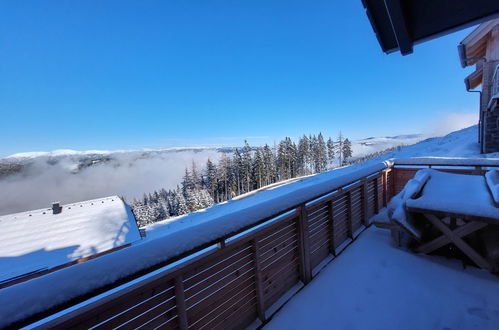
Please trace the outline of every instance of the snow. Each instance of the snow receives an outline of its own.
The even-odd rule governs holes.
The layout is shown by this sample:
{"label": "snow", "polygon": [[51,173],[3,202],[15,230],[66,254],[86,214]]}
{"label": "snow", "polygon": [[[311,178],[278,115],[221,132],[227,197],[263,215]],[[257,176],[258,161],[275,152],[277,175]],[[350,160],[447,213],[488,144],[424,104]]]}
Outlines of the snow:
{"label": "snow", "polygon": [[499,171],[497,170],[489,170],[485,175],[485,177],[488,188],[492,195],[494,202],[496,206],[499,206]]}
{"label": "snow", "polygon": [[139,240],[140,236],[134,218],[129,209],[118,196],[104,198],[66,205],[62,205],[62,212],[54,215],[51,208],[0,216],[0,226],[2,230],[2,238],[0,242],[0,282],[32,272],[48,269],[115,248]]}
{"label": "snow", "polygon": [[[352,166],[342,168],[310,177],[238,200],[232,200],[186,216],[166,220],[146,228],[147,238],[125,249],[97,258],[0,290],[0,326],[10,323],[64,302],[169,259],[173,257],[224,236],[307,201],[376,172],[386,169],[390,163],[377,163],[373,165]],[[14,300],[11,297],[23,297]]]}
{"label": "snow", "polygon": [[[358,165],[341,168],[303,179],[237,200],[232,200],[189,215],[165,220],[147,227],[147,238],[128,248],[79,264],[0,290],[0,327],[9,323],[59,304],[140,271],[236,231],[322,195],[356,180],[387,168],[393,162],[383,160],[392,157],[408,158],[413,157],[447,156],[466,157],[498,157],[499,153],[480,156],[476,137],[476,127],[472,127],[438,139],[431,139]],[[380,266],[372,263],[376,260],[376,246],[379,251],[389,248],[388,243],[383,241],[369,249],[373,257],[362,255],[362,263],[358,257],[353,262],[362,268],[363,276],[367,276],[366,285],[372,281],[370,268],[364,266],[371,265],[376,269]],[[392,280],[412,271],[418,275],[418,270],[414,271],[408,261],[416,256],[403,252],[404,259],[398,256],[397,262],[404,266],[392,275],[387,275]],[[417,181],[408,194],[412,196],[417,187]],[[499,164],[499,159],[489,159],[492,164]],[[378,315],[386,315],[386,310],[382,310]],[[397,320],[391,317],[384,322]],[[354,249],[359,244],[355,243],[351,245]],[[347,294],[353,300],[355,295]],[[351,247],[344,254],[350,253]],[[351,314],[344,317],[351,319]],[[441,161],[436,158],[431,158],[436,161]],[[424,177],[418,179],[423,181]]]}
{"label": "snow", "polygon": [[439,257],[413,254],[392,246],[389,232],[371,226],[351,245],[295,296],[275,315],[265,329],[416,329],[499,329],[499,280],[494,276],[484,271],[472,267],[463,269],[461,264],[455,260],[449,260]]}
{"label": "snow", "polygon": [[408,181],[402,191],[391,199],[388,205],[387,210],[388,217],[411,233],[414,236],[419,238],[421,237],[421,233],[411,222],[406,213],[406,203],[409,199],[413,198],[418,194],[429,179],[434,170],[428,169],[418,170],[411,180]]}
{"label": "snow", "polygon": [[499,152],[494,153],[482,154],[480,152],[480,147],[477,141],[478,135],[478,127],[477,125],[453,132],[443,137],[430,138],[410,146],[402,148],[397,151],[391,152],[383,156],[382,158],[392,158],[401,159],[419,157],[455,157],[478,158],[499,158]]}
{"label": "snow", "polygon": [[427,165],[444,166],[448,165],[459,166],[481,166],[485,167],[490,166],[499,166],[499,158],[475,158],[453,157],[411,157],[413,158],[401,159],[398,158],[394,160],[394,165]]}
{"label": "snow", "polygon": [[431,177],[423,189],[421,197],[414,199],[407,200],[406,205],[409,207],[421,208],[443,212],[449,212],[459,214],[465,214],[484,217],[499,219],[499,208],[496,207],[489,191],[483,176],[459,174],[442,172],[434,170],[426,170],[431,172]]}
{"label": "snow", "polygon": [[[99,155],[105,155],[129,153],[158,152],[183,151],[200,150],[198,151],[207,150],[215,150],[223,147],[211,146],[193,146],[189,147],[176,147],[166,148],[150,149],[146,148],[142,149],[102,150],[83,150],[61,149],[50,151],[23,152],[10,155],[3,158],[12,160],[19,159],[31,159],[41,157],[53,157],[76,156]],[[232,146],[227,148],[233,148]]]}

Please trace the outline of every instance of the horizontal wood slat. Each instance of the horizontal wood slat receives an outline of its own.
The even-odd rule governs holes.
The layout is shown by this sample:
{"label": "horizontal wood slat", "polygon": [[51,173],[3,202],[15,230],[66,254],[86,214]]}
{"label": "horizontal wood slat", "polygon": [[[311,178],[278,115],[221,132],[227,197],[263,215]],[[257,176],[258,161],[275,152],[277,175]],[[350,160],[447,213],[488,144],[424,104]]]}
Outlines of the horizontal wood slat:
{"label": "horizontal wood slat", "polygon": [[95,326],[106,328],[153,328],[157,327],[175,329],[245,328],[258,318],[265,323],[265,312],[300,281],[307,283],[312,277],[312,269],[321,263],[343,243],[373,215],[382,208],[384,196],[392,196],[388,190],[397,178],[389,172],[377,172],[339,188],[306,204],[297,205],[295,209],[280,218],[268,219],[268,224],[260,224],[255,230],[249,229],[234,238],[223,238],[219,248],[179,264],[156,279],[129,291],[125,290],[113,300],[101,305],[97,303],[74,316],[51,321],[48,327],[66,328],[77,327],[88,328]]}

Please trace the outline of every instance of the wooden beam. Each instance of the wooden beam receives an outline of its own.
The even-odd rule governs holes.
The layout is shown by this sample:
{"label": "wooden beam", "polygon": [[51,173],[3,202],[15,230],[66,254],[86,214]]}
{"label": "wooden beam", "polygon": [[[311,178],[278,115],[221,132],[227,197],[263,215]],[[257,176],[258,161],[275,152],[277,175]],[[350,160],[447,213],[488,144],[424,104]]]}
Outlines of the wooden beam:
{"label": "wooden beam", "polygon": [[[451,243],[451,240],[447,236],[443,235],[439,237],[418,247],[415,252],[427,254],[447,244]],[[487,224],[482,222],[472,221],[474,222],[469,222],[462,226],[452,231],[452,233],[459,237],[464,237],[482,228],[487,226]]]}
{"label": "wooden beam", "polygon": [[175,294],[177,309],[178,320],[179,324],[179,329],[184,330],[188,328],[188,324],[186,308],[184,289],[182,277],[180,275],[176,277],[175,278]]}
{"label": "wooden beam", "polygon": [[491,265],[461,238],[448,228],[439,218],[432,214],[425,213],[424,215],[431,223],[448,237],[455,245],[477,265],[481,268],[491,271],[493,269]]}
{"label": "wooden beam", "polygon": [[352,213],[353,215],[352,208],[352,200],[351,191],[349,191],[345,194],[347,194],[347,211],[346,215],[347,219],[347,229],[348,233],[347,236],[352,239],[353,239],[353,228]]}
{"label": "wooden beam", "polygon": [[311,280],[312,276],[311,270],[310,255],[310,247],[308,225],[308,216],[306,212],[306,207],[303,203],[299,208],[300,214],[297,225],[298,225],[299,238],[300,248],[300,278],[304,284],[308,284]]}
{"label": "wooden beam", "polygon": [[363,220],[363,225],[367,227],[369,225],[368,220],[368,190],[367,181],[365,180],[363,180],[362,195],[362,200]]}
{"label": "wooden beam", "polygon": [[263,281],[261,277],[260,255],[260,251],[257,239],[254,239],[252,243],[254,251],[255,273],[255,285],[257,300],[257,310],[258,316],[261,322],[264,323],[266,322],[265,311],[265,303],[264,298]]}
{"label": "wooden beam", "polygon": [[334,219],[334,216],[333,201],[329,201],[327,205],[328,207],[328,221],[329,225],[330,243],[329,250],[332,255],[336,256],[335,243]]}
{"label": "wooden beam", "polygon": [[384,0],[385,6],[392,26],[393,32],[396,38],[400,52],[404,55],[411,54],[413,51],[413,43],[412,39],[409,35],[406,24],[404,15],[402,11],[400,0]]}

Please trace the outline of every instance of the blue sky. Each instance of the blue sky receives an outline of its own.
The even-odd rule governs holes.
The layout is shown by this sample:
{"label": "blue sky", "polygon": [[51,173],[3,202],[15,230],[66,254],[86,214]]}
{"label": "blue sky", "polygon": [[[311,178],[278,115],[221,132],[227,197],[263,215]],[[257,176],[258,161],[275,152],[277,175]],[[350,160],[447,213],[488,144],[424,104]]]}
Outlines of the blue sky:
{"label": "blue sky", "polygon": [[228,145],[241,144],[246,137],[254,144],[321,131],[327,135],[336,135],[340,129],[351,138],[423,132],[444,114],[477,112],[478,100],[476,94],[466,93],[462,79],[470,72],[460,67],[456,47],[469,30],[460,32],[416,46],[414,54],[403,57],[399,54],[385,55],[380,49],[360,1],[118,1],[3,1],[0,6],[0,157],[18,152],[60,149],[124,149],[217,144]]}

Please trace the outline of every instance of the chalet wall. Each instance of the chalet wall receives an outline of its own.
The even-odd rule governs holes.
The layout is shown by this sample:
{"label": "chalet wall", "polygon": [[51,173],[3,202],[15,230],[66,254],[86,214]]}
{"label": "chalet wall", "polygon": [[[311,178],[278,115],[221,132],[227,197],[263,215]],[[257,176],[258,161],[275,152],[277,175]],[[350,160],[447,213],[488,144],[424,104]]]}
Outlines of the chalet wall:
{"label": "chalet wall", "polygon": [[483,117],[484,132],[483,141],[483,153],[499,152],[499,107],[494,108],[484,112]]}

